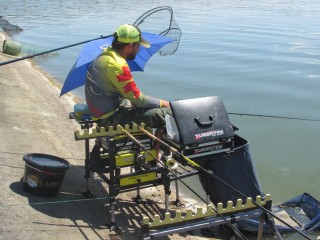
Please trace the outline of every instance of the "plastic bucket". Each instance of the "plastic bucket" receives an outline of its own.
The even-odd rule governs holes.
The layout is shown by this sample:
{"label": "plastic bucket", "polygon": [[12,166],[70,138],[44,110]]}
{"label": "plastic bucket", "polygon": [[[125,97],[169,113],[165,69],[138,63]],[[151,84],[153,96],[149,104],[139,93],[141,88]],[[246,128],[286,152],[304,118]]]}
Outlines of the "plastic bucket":
{"label": "plastic bucket", "polygon": [[61,186],[66,172],[70,166],[69,162],[64,159],[55,156],[44,154],[39,154],[36,153],[32,154],[28,154],[23,156],[23,160],[25,161],[25,170],[23,178],[23,187],[26,191],[37,195],[50,197],[51,196],[56,196],[59,192]]}
{"label": "plastic bucket", "polygon": [[16,56],[20,54],[21,52],[22,45],[21,44],[17,42],[4,40],[3,45],[3,53],[6,53],[7,54]]}

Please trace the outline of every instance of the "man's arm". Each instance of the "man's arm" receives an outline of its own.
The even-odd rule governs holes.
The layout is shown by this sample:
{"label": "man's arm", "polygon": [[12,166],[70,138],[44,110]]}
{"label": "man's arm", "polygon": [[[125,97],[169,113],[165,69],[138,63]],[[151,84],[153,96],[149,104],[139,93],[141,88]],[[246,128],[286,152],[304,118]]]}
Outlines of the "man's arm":
{"label": "man's arm", "polygon": [[122,66],[122,69],[117,69],[119,70],[115,72],[115,76],[112,79],[114,85],[116,89],[120,92],[123,97],[131,101],[132,104],[137,107],[146,108],[165,107],[169,107],[169,103],[167,101],[145,95],[140,91],[136,85],[129,69],[128,66]]}

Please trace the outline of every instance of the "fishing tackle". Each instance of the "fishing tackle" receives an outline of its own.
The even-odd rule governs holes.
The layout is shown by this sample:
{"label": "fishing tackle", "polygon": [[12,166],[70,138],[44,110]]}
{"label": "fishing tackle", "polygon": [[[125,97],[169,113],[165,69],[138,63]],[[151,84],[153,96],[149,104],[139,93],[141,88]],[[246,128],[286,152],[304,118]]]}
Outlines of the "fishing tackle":
{"label": "fishing tackle", "polygon": [[[157,160],[158,164],[159,163],[177,179],[183,184],[194,194],[200,199],[204,202],[206,201],[194,190],[187,184],[173,171],[165,164],[160,161]],[[242,239],[247,239],[243,234],[228,221],[227,221],[225,217],[218,212],[218,211],[213,208],[212,209],[220,218],[224,220],[229,227]],[[144,150],[151,156],[155,159],[157,158],[142,144],[133,136],[127,131],[122,127],[120,127],[125,134],[140,147]],[[143,132],[150,137],[153,136],[155,137],[154,139],[157,139],[161,141],[161,140],[157,138],[156,137],[147,131],[144,130],[144,129],[137,125],[138,129],[142,130],[143,129]],[[169,149],[173,152],[175,152],[175,151],[174,147]],[[197,165],[196,163],[189,159],[189,161],[190,161]]]}
{"label": "fishing tackle", "polygon": [[[193,167],[201,172],[207,176],[211,178],[213,178],[219,181],[229,188],[236,192],[242,196],[247,198],[247,196],[224,181],[199,165],[187,157],[183,155],[176,149],[172,147],[171,146],[142,128],[138,125],[136,123],[132,122],[138,129],[153,139],[169,149],[181,159],[185,160],[188,163]],[[311,239],[310,237],[305,234],[301,231],[295,228],[280,218],[264,207],[256,203],[256,201],[253,201],[253,205],[254,204],[265,212],[278,220],[307,239]],[[279,235],[281,234],[276,234]]]}
{"label": "fishing tackle", "polygon": [[[260,222],[258,234],[261,240],[263,222],[269,223],[278,239],[283,239],[274,224],[273,217],[275,216],[267,209],[271,209],[271,196],[267,194],[263,197],[255,195],[256,199],[252,200],[235,188],[232,187],[212,173],[205,169],[199,164],[183,154],[176,149],[160,139],[155,137],[143,124],[139,125],[133,122],[129,125],[92,128],[92,120],[82,120],[78,122],[84,126],[82,133],[75,131],[75,140],[85,140],[86,154],[85,167],[87,171],[85,177],[88,181],[90,169],[98,174],[109,186],[110,197],[109,201],[110,207],[110,230],[117,232],[121,230],[116,226],[115,215],[115,199],[119,192],[137,190],[136,202],[142,201],[140,194],[140,189],[152,186],[154,184],[160,184],[164,186],[165,200],[165,212],[163,221],[158,214],[155,214],[151,223],[149,217],[143,217],[141,224],[141,232],[144,239],[149,239],[150,236],[157,237],[164,236],[169,234],[182,232],[226,224],[240,238],[247,239],[236,230],[232,224],[236,221],[253,218],[260,216]],[[201,196],[183,181],[180,179],[200,173],[211,179],[216,179],[224,183],[224,185],[236,192],[243,197],[238,198],[236,202],[230,201],[224,207],[222,202],[217,202],[214,210],[212,206],[208,205],[204,213],[200,207],[194,214],[189,208],[184,215],[178,210],[175,217],[171,218],[169,211],[169,206],[170,182],[178,180],[203,201],[207,203]],[[161,168],[154,167],[155,155],[155,151],[152,147],[151,140],[158,141],[165,148],[170,150],[163,152],[165,156],[170,156],[181,164],[179,170],[191,167],[190,173],[179,175],[181,173],[173,171],[165,163],[159,162]],[[132,166],[136,171],[126,174],[121,174],[119,169]],[[89,155],[89,139],[96,139],[96,144]],[[107,164],[102,169],[98,168],[94,171],[94,162],[101,162]],[[71,118],[78,120],[78,115],[72,114]],[[91,195],[87,180],[87,195]],[[311,239],[303,233],[299,233],[307,239]],[[285,225],[290,226],[280,219]],[[206,122],[208,120],[204,119],[202,121]],[[104,173],[109,173],[109,175],[104,175]],[[241,202],[245,200],[245,205]],[[95,149],[99,151],[96,154]],[[126,145],[122,144],[126,141]],[[165,161],[165,157],[161,159]]]}

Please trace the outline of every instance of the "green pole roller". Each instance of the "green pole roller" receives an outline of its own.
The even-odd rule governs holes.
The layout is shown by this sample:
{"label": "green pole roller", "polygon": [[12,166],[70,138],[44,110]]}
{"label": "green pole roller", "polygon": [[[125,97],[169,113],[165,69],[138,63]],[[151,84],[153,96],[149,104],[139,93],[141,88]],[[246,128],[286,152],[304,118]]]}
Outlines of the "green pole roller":
{"label": "green pole roller", "polygon": [[12,41],[8,41],[6,39],[3,43],[3,52],[10,55],[18,56],[20,54],[21,50],[22,47],[20,43]]}

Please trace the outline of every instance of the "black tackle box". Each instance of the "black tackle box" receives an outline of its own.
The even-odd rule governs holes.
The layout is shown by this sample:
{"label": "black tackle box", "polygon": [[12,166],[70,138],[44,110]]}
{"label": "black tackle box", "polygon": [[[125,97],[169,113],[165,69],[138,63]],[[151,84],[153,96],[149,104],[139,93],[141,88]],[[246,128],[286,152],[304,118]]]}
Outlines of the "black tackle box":
{"label": "black tackle box", "polygon": [[195,158],[223,152],[231,151],[233,148],[233,139],[235,134],[224,105],[220,96],[211,96],[210,97],[206,97],[173,101],[170,104],[173,114],[174,123],[178,133],[178,137],[174,139],[169,136],[169,134],[164,134],[162,137],[164,141],[176,148],[185,156]]}

